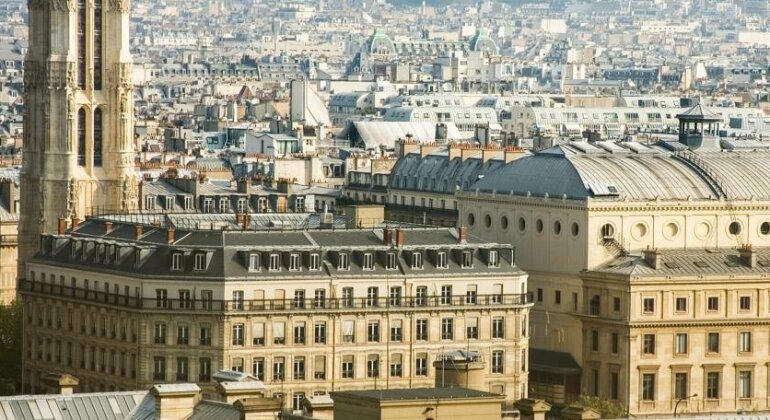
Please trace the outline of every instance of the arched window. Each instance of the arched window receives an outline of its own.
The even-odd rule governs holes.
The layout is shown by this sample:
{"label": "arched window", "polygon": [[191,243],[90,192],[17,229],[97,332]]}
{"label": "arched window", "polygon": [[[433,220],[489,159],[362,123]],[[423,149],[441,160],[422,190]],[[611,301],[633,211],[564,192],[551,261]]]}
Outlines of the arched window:
{"label": "arched window", "polygon": [[86,69],[86,43],[87,23],[86,19],[87,15],[86,0],[78,0],[78,35],[78,65],[77,78],[78,88],[85,89]]}
{"label": "arched window", "polygon": [[95,167],[101,167],[102,165],[103,132],[103,117],[101,108],[97,108],[95,112],[93,121],[94,125],[93,130],[93,161]]}
{"label": "arched window", "polygon": [[85,165],[86,147],[86,112],[84,108],[82,108],[78,111],[77,134],[77,155],[78,165],[83,166]]}
{"label": "arched window", "polygon": [[94,30],[93,47],[94,89],[97,90],[102,90],[102,61],[103,39],[103,0],[94,0]]}

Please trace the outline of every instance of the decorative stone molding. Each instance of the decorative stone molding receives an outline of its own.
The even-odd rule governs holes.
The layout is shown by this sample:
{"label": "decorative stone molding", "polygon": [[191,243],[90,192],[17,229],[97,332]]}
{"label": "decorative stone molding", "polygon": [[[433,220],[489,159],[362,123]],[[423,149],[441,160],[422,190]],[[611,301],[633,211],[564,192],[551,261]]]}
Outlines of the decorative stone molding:
{"label": "decorative stone molding", "polygon": [[130,11],[130,0],[109,0],[109,7],[108,11],[112,12],[127,13]]}
{"label": "decorative stone molding", "polygon": [[71,12],[76,10],[75,0],[29,0],[28,7],[31,10],[65,11],[67,12]]}

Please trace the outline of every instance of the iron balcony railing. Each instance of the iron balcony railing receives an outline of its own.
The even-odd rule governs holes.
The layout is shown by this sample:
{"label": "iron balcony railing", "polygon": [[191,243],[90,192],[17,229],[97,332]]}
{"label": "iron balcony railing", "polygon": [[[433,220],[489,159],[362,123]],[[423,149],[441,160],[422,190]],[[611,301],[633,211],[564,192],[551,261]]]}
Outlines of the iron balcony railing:
{"label": "iron balcony railing", "polygon": [[164,311],[224,312],[257,311],[313,312],[324,311],[366,310],[375,311],[391,310],[399,308],[408,308],[417,309],[421,308],[486,307],[513,306],[530,304],[534,301],[531,293],[515,294],[477,295],[475,300],[470,302],[465,295],[418,297],[403,297],[396,302],[389,297],[373,298],[368,297],[352,298],[326,298],[321,302],[315,298],[304,299],[302,304],[298,304],[296,299],[228,300],[175,299],[140,298],[120,294],[116,294],[27,280],[19,280],[19,290],[23,293],[31,293],[52,296],[58,296],[74,300],[98,303],[134,309]]}

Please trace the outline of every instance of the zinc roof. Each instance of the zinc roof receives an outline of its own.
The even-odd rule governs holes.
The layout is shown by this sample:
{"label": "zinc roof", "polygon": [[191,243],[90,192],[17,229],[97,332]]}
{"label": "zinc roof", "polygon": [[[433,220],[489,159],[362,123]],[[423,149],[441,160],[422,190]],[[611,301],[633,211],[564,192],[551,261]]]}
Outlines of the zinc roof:
{"label": "zinc roof", "polygon": [[96,420],[153,419],[155,412],[155,398],[146,391],[139,392],[124,392],[89,394],[57,395],[31,395],[0,398],[0,420],[72,420],[91,419]]}

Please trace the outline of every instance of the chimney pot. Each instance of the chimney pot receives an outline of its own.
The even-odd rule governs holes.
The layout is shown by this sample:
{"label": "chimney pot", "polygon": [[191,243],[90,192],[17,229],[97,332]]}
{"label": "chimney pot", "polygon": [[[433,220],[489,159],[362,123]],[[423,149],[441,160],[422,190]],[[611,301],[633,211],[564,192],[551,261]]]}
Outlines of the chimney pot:
{"label": "chimney pot", "polygon": [[748,244],[739,248],[739,256],[743,263],[750,268],[755,268],[757,264],[757,255],[750,244]]}
{"label": "chimney pot", "polygon": [[396,245],[397,247],[401,247],[405,245],[404,231],[401,229],[397,229],[396,232]]}
{"label": "chimney pot", "polygon": [[75,229],[79,224],[80,223],[80,219],[74,216],[73,216],[71,220],[71,229]]}
{"label": "chimney pot", "polygon": [[391,228],[385,227],[383,231],[383,239],[385,244],[388,245],[392,245],[392,241],[393,237]]}
{"label": "chimney pot", "polygon": [[458,228],[458,239],[460,243],[465,244],[467,241],[467,228],[463,225]]}
{"label": "chimney pot", "polygon": [[113,228],[113,223],[109,221],[108,221],[104,223],[105,229],[105,234],[108,234],[112,232]]}
{"label": "chimney pot", "polygon": [[167,242],[169,243],[173,243],[175,240],[175,228],[171,227],[170,226],[167,230]]}
{"label": "chimney pot", "polygon": [[66,233],[67,226],[67,222],[66,218],[60,217],[58,220],[58,235],[62,235]]}
{"label": "chimney pot", "polygon": [[652,268],[657,270],[661,268],[662,262],[662,256],[661,252],[656,249],[651,249],[647,248],[643,253],[643,258],[646,263]]}
{"label": "chimney pot", "polygon": [[143,225],[135,225],[135,239],[140,239],[143,234]]}

